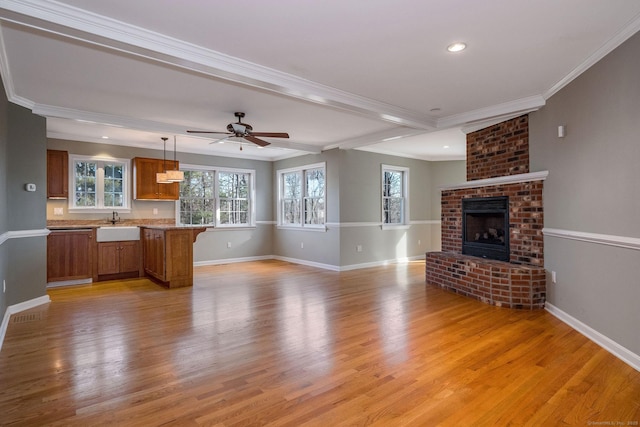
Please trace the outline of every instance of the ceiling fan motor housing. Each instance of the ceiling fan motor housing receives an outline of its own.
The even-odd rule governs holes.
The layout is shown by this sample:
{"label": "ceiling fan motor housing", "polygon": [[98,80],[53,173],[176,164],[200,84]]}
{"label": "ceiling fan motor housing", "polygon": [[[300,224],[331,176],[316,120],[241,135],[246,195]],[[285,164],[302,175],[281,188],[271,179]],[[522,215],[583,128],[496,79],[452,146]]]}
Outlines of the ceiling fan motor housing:
{"label": "ceiling fan motor housing", "polygon": [[227,130],[231,133],[235,134],[237,136],[243,136],[252,131],[253,129],[251,125],[245,124],[240,122],[240,121],[237,123],[231,123],[227,125]]}

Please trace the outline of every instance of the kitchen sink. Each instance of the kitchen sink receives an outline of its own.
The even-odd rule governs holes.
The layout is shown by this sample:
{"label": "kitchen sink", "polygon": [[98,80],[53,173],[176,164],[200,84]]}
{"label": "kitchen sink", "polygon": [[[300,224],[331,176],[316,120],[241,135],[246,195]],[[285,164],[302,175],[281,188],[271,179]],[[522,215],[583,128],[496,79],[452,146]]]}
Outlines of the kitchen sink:
{"label": "kitchen sink", "polygon": [[105,226],[97,228],[97,236],[96,238],[97,242],[123,241],[132,240],[140,240],[140,232],[139,227],[135,226]]}

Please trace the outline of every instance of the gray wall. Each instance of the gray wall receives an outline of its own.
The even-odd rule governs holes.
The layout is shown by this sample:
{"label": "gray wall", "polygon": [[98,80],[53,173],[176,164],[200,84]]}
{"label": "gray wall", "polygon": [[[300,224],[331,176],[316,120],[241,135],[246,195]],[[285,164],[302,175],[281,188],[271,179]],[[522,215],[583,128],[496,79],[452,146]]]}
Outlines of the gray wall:
{"label": "gray wall", "polygon": [[[2,243],[3,237],[8,230],[7,195],[7,167],[8,161],[7,157],[8,149],[8,109],[9,105],[4,88],[0,82],[0,286],[2,286],[2,280],[6,279],[8,255],[7,249],[8,243]],[[6,294],[0,289],[0,319],[4,316],[7,306]]]}
{"label": "gray wall", "polygon": [[[317,231],[282,229],[276,228],[273,233],[273,254],[282,257],[305,261],[311,264],[315,263],[335,267],[340,265],[340,244],[341,228],[334,226],[328,226],[326,231]],[[335,149],[315,155],[307,155],[275,162],[273,166],[272,188],[276,189],[278,185],[277,171],[290,168],[319,163],[326,162],[326,223],[339,223],[341,202],[340,195],[340,190],[342,167],[341,150]],[[272,214],[273,221],[277,221],[277,207],[274,202]],[[273,198],[277,197],[274,191]]]}
{"label": "gray wall", "polygon": [[[549,170],[544,186],[545,228],[636,238],[640,238],[640,142],[640,34],[636,34],[626,42],[548,100],[545,107],[530,115],[530,154],[532,171]],[[548,302],[635,353],[640,355],[640,309],[640,251],[548,236],[545,240],[545,269],[557,272],[557,284],[548,283]],[[566,125],[566,138],[557,138],[557,125]]]}
{"label": "gray wall", "polygon": [[[441,221],[441,191],[438,189],[442,186],[460,184],[466,182],[466,160],[461,160],[457,161],[453,161],[431,162],[431,181],[432,189],[430,207],[431,205],[430,217],[435,220]],[[431,249],[437,251],[441,250],[441,223],[436,223],[431,225]]]}
{"label": "gray wall", "polygon": [[[6,293],[0,293],[0,308],[4,314],[8,306],[13,305],[46,295],[46,236],[40,235],[46,226],[45,210],[46,206],[46,123],[44,118],[34,115],[27,109],[7,102],[3,89],[0,112],[2,132],[0,136],[0,149],[2,160],[0,160],[0,233],[27,231],[35,231],[36,236],[10,238],[0,245],[0,292],[2,292],[2,282],[6,280]],[[24,188],[25,183],[35,183],[37,188],[37,192],[27,192]]]}
{"label": "gray wall", "polygon": [[[284,169],[322,162],[327,162],[327,232],[278,229],[274,232],[274,254],[281,256],[329,265],[336,268],[350,268],[399,259],[423,256],[426,251],[440,249],[432,246],[432,234],[433,224],[429,223],[440,219],[432,217],[434,199],[439,205],[439,196],[433,197],[438,187],[433,185],[434,175],[439,183],[454,178],[457,183],[464,180],[465,173],[433,173],[433,162],[372,153],[364,151],[334,149],[318,155],[303,156],[276,162],[274,166],[274,188],[277,184],[277,171]],[[410,214],[411,226],[404,230],[381,230],[381,169],[383,164],[409,168]],[[361,253],[356,250],[357,246],[363,247]],[[274,219],[276,214],[274,205]]]}

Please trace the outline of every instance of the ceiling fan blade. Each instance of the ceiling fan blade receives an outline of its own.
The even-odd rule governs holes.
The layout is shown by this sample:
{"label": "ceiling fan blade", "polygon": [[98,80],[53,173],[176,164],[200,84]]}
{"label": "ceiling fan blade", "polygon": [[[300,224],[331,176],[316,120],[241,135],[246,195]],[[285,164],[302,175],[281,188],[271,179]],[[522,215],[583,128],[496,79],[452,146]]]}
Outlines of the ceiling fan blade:
{"label": "ceiling fan blade", "polygon": [[244,136],[245,139],[258,145],[262,147],[264,147],[270,145],[270,143],[268,142],[255,137],[256,136],[251,135],[248,135]]}
{"label": "ceiling fan blade", "polygon": [[289,134],[288,133],[278,132],[250,132],[250,135],[255,136],[263,137],[280,138],[289,138]]}
{"label": "ceiling fan blade", "polygon": [[219,143],[223,143],[227,140],[233,136],[231,135],[218,139],[212,140],[209,144]]}
{"label": "ceiling fan blade", "polygon": [[209,131],[204,131],[190,130],[185,131],[188,133],[193,133],[212,134],[232,134],[229,132]]}

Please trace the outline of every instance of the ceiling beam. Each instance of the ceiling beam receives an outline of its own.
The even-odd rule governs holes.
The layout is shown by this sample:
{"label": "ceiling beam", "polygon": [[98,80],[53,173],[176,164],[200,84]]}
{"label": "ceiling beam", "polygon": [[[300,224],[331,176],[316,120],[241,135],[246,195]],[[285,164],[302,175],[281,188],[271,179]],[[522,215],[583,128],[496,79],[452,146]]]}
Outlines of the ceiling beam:
{"label": "ceiling beam", "polygon": [[435,118],[402,108],[350,93],[218,52],[106,17],[95,14],[61,3],[38,0],[6,0],[1,3],[0,18],[22,25],[156,61],[203,74],[311,102],[360,114],[364,116],[404,126],[427,130],[434,130],[437,124]]}

